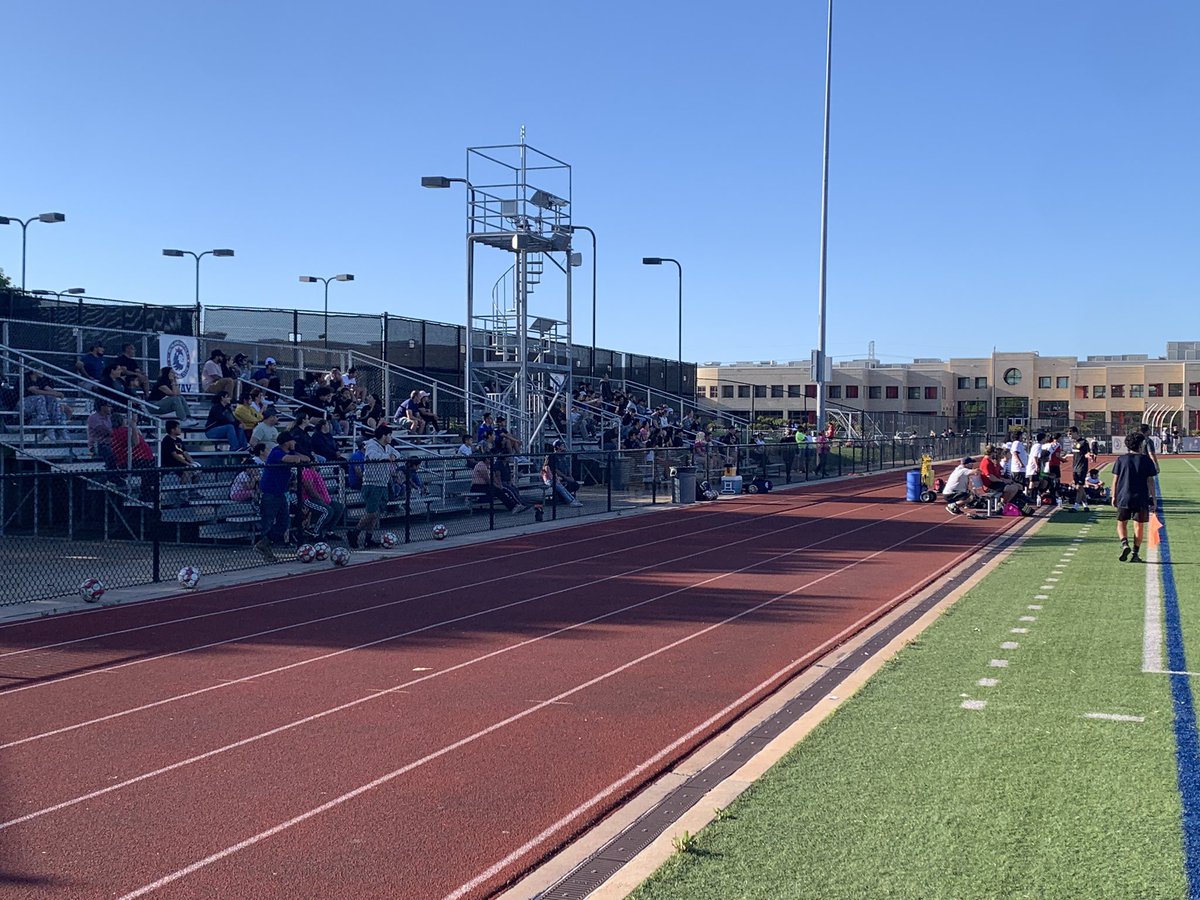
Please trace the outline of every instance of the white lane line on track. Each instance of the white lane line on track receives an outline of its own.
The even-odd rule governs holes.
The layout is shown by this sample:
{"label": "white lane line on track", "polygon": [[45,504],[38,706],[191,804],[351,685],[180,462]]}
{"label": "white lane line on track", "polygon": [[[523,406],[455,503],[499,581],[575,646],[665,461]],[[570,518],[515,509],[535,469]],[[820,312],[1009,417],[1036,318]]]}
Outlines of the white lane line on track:
{"label": "white lane line on track", "polygon": [[[218,641],[101,667],[32,684],[11,687],[0,691],[0,702],[8,695],[58,684],[76,679],[114,671],[125,667],[147,663],[205,649],[257,638],[276,633],[403,604],[444,594],[451,591],[460,591],[509,579],[524,578],[530,575],[605,557],[656,544],[685,540],[695,535],[722,529],[727,525],[718,525],[639,544],[634,547],[623,547],[582,558],[575,558],[535,569],[529,569],[508,575],[492,576],[482,581],[441,591],[436,591],[365,607],[348,610],[332,615],[310,619],[258,632],[240,635]],[[493,557],[468,563],[457,564],[417,573],[409,572],[403,575],[361,583],[351,584],[267,602],[234,608],[229,612],[237,612],[335,593],[339,593],[412,578],[414,574],[423,575],[464,567],[472,567],[491,561],[523,555],[524,551],[501,557]],[[750,521],[765,519],[808,507],[802,505],[754,517]],[[186,619],[172,620],[165,625],[222,613],[210,613]],[[570,544],[593,544],[598,539],[594,536],[589,539],[574,541]],[[159,625],[145,625],[127,631],[134,631],[157,627]],[[57,646],[96,639],[87,638],[69,641]],[[112,636],[128,632],[113,632],[104,636]],[[13,653],[32,652],[42,647]],[[823,521],[829,517],[822,517],[814,521]],[[537,548],[541,552],[547,548]],[[661,528],[661,523],[654,527]]]}
{"label": "white lane line on track", "polygon": [[[492,725],[281,823],[187,866],[123,896],[120,900],[133,900],[251,846],[385,784],[406,773],[568,697],[621,673],[632,667],[763,608],[853,568],[867,561],[911,542],[934,530],[945,526],[940,522],[905,539],[760,603],[650,652]],[[800,658],[790,663],[747,693],[584,803],[517,850],[447,896],[447,900],[461,897],[594,806],[640,773],[787,674],[804,665],[875,617],[878,613],[871,613]],[[726,573],[709,580],[727,577]]]}
{"label": "white lane line on track", "polygon": [[[674,564],[680,561],[704,555],[712,551],[708,548],[583,583],[445,620],[291,663],[235,679],[231,679],[127,709],[0,744],[2,750],[109,721],[224,688],[337,657],[345,654],[397,640],[440,627],[476,618],[609,581]],[[797,522],[761,535],[754,535],[724,544],[726,548],[749,542],[753,542],[801,527],[810,527],[815,523],[838,518],[849,513],[844,511],[820,519]],[[88,674],[104,674],[141,663],[178,655],[207,647],[236,641],[232,639],[226,641],[92,670]],[[441,594],[456,593],[474,586],[454,587],[383,604],[368,609],[376,609],[407,603]],[[804,546],[803,550],[820,545],[843,535],[868,528],[873,524],[907,515],[907,511]],[[326,621],[356,614],[362,610],[355,610],[329,616],[316,621]],[[657,543],[677,541],[676,536],[640,545],[647,546]],[[722,526],[689,533],[686,537],[726,527]],[[296,626],[283,626],[259,634],[268,634]],[[611,551],[588,558],[597,559],[617,551]],[[518,573],[523,577],[541,570]],[[494,578],[484,583],[493,583],[501,579]],[[59,683],[70,679],[64,678],[51,683]],[[784,556],[797,552],[793,549]]]}
{"label": "white lane line on track", "polygon": [[[640,607],[805,551],[813,547],[906,515],[906,511],[889,518],[878,520],[735,570],[721,573],[697,582],[550,632],[530,638],[432,673],[356,699],[157,769],[1,823],[0,831],[117,790],[284,732],[356,706],[468,667],[506,653]],[[800,590],[819,583],[938,528],[944,527],[946,523],[939,523],[921,531],[917,535],[818,577],[784,594],[779,595],[695,633],[693,637],[741,617]],[[577,590],[577,586],[562,589],[559,593]],[[838,515],[847,515],[858,510],[848,510]],[[675,642],[672,646],[690,639]]]}

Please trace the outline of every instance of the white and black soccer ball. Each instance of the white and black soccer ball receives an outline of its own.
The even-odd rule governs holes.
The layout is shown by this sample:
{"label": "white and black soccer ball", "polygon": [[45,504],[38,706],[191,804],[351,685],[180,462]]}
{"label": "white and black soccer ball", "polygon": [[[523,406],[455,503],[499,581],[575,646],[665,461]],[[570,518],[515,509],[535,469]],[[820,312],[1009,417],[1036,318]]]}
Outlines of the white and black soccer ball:
{"label": "white and black soccer ball", "polygon": [[79,587],[79,593],[84,601],[91,603],[99,602],[106,591],[106,588],[98,578],[92,577],[85,580]]}
{"label": "white and black soccer ball", "polygon": [[447,537],[448,531],[445,525],[441,524],[433,525],[432,531],[432,535],[435,540],[443,540]]}
{"label": "white and black soccer ball", "polygon": [[382,534],[380,542],[382,547],[385,549],[392,549],[398,544],[399,540],[397,535],[393,532],[388,531]]}
{"label": "white and black soccer ball", "polygon": [[296,552],[296,559],[305,563],[312,563],[316,558],[316,550],[314,545],[305,543],[299,546]]}
{"label": "white and black soccer ball", "polygon": [[178,571],[177,580],[180,586],[188,590],[192,590],[196,588],[200,580],[201,574],[198,568],[191,566],[185,566]]}
{"label": "white and black soccer ball", "polygon": [[340,546],[331,550],[330,557],[334,566],[345,566],[349,563],[351,555],[349,549]]}

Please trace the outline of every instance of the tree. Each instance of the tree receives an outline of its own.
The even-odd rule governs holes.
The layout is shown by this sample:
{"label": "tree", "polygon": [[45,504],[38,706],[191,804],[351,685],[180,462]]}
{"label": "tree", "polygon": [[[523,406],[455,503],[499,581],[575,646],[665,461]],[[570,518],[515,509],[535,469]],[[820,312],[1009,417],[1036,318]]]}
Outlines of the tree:
{"label": "tree", "polygon": [[3,269],[0,269],[0,290],[12,288],[11,279],[4,273]]}

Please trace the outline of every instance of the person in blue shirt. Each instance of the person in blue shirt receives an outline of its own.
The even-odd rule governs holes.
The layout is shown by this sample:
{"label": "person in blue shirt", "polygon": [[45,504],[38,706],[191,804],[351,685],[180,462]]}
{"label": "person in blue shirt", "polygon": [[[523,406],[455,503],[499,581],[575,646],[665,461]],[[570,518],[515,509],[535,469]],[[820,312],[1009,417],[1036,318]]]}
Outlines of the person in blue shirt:
{"label": "person in blue shirt", "polygon": [[486,439],[491,438],[494,434],[493,416],[490,412],[484,414],[482,421],[477,429],[476,438],[476,443],[482,445]]}
{"label": "person in blue shirt", "polygon": [[268,389],[277,393],[280,391],[281,382],[280,378],[276,372],[276,360],[272,357],[267,357],[262,367],[254,370],[250,377],[252,381]]}
{"label": "person in blue shirt", "polygon": [[271,545],[273,541],[282,541],[288,529],[290,516],[287,492],[292,473],[291,465],[307,462],[307,458],[294,452],[295,441],[291,431],[281,431],[278,437],[276,447],[271,450],[262,469],[259,484],[261,495],[261,507],[260,538],[254,547],[269,561],[277,561]]}
{"label": "person in blue shirt", "polygon": [[102,380],[106,366],[105,355],[105,347],[99,343],[95,343],[86,354],[81,355],[76,363],[76,370],[82,375],[97,383]]}

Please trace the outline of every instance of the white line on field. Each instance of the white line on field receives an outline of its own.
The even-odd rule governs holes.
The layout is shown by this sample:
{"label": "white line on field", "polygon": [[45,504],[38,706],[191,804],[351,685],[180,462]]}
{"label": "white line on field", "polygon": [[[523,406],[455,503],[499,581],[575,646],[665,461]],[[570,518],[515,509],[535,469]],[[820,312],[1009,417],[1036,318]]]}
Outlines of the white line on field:
{"label": "white line on field", "polygon": [[1010,633],[1017,634],[1026,634],[1029,632],[1029,628],[1020,627],[1015,627],[1010,629]]}
{"label": "white line on field", "polygon": [[1050,599],[1049,595],[1043,594],[1036,594],[1033,599],[1038,600],[1046,600]]}
{"label": "white line on field", "polygon": [[989,667],[1004,668],[1009,667],[1009,661],[1005,659],[992,659],[989,663]]}
{"label": "white line on field", "polygon": [[1141,716],[1093,712],[1083,714],[1083,718],[1111,721],[1128,722],[1141,723],[1145,721],[1145,717]]}
{"label": "white line on field", "polygon": [[1042,610],[1044,606],[1037,604],[1030,604],[1026,607],[1030,610]]}
{"label": "white line on field", "polygon": [[1011,650],[1019,648],[1019,643],[1015,641],[1007,641],[1000,645],[1001,649],[1007,650]]}
{"label": "white line on field", "polygon": [[977,686],[986,687],[994,687],[999,683],[999,679],[991,678],[982,678],[977,681]]}
{"label": "white line on field", "polygon": [[981,710],[985,708],[987,701],[979,700],[966,700],[961,703],[961,707],[968,710]]}
{"label": "white line on field", "polygon": [[1035,622],[1037,617],[1029,615],[1019,617],[1019,621],[1026,622]]}
{"label": "white line on field", "polygon": [[1158,548],[1154,544],[1147,547],[1145,581],[1143,655],[1142,672],[1158,673],[1163,671],[1163,647],[1162,602],[1158,567],[1154,564],[1158,558]]}

